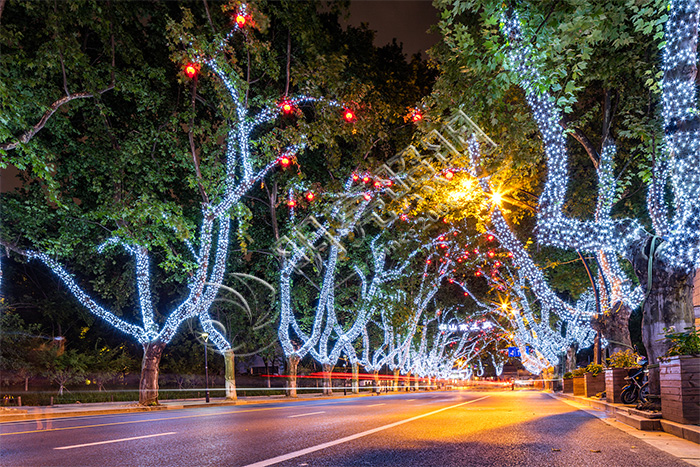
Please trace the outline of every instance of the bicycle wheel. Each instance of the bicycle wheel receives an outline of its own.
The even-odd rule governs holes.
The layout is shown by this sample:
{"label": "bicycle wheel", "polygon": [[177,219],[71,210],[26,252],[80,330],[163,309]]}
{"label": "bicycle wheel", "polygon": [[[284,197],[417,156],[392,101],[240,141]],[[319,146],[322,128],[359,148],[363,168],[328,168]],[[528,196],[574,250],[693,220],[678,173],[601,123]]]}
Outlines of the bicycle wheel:
{"label": "bicycle wheel", "polygon": [[637,390],[636,386],[629,385],[622,390],[620,398],[623,404],[634,404],[637,400]]}
{"label": "bicycle wheel", "polygon": [[644,383],[641,388],[640,390],[639,399],[641,402],[646,402],[648,401],[649,391],[648,383]]}

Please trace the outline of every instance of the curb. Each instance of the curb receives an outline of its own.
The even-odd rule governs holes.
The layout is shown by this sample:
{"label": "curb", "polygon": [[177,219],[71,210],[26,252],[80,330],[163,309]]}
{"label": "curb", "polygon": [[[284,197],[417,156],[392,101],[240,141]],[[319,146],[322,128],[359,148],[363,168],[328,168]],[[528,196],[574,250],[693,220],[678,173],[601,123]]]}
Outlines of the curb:
{"label": "curb", "polygon": [[548,393],[551,397],[559,399],[566,399],[603,411],[613,416],[616,420],[640,431],[662,431],[700,445],[700,426],[692,425],[686,425],[662,419],[660,415],[647,416],[633,407],[620,404],[614,404],[603,401],[565,394]]}

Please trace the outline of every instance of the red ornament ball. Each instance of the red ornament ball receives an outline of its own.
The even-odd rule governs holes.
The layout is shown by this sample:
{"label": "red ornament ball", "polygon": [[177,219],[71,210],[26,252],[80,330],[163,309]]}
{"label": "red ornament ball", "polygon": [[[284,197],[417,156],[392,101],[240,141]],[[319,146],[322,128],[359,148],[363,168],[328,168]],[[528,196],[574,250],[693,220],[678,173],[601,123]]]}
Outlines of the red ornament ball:
{"label": "red ornament ball", "polygon": [[186,65],[185,69],[185,73],[190,79],[195,78],[198,72],[197,66],[191,63]]}

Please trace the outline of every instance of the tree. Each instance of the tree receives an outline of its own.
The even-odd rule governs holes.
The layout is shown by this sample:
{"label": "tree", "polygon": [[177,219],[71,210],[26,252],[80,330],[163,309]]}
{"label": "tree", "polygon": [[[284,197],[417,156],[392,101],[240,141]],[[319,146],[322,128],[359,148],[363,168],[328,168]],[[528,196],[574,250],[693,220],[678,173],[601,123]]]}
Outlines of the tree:
{"label": "tree", "polygon": [[[623,255],[633,264],[638,280],[648,293],[643,308],[643,325],[644,341],[651,363],[666,352],[669,344],[660,338],[664,327],[682,329],[693,325],[692,282],[700,257],[698,225],[700,221],[700,208],[695,201],[700,188],[697,182],[698,156],[696,149],[698,136],[695,127],[695,85],[698,3],[694,2],[670,3],[669,18],[666,24],[666,44],[664,49],[663,106],[666,153],[654,167],[654,175],[647,199],[647,208],[653,224],[654,234],[648,233],[637,219],[596,219],[592,221],[581,221],[565,215],[561,210],[566,194],[567,178],[567,153],[564,135],[559,124],[561,117],[548,92],[536,87],[540,74],[531,61],[531,47],[524,43],[519,19],[515,14],[504,22],[504,32],[510,43],[508,59],[518,74],[542,135],[548,162],[547,181],[541,198],[538,224],[541,242],[584,251],[608,251]],[[664,198],[667,186],[673,193],[673,205],[668,207]],[[608,197],[611,185],[603,185],[598,197]],[[609,151],[612,140],[605,140]],[[660,236],[663,240],[660,245],[656,242]]]}
{"label": "tree", "polygon": [[19,315],[3,306],[0,318],[0,364],[3,373],[2,384],[9,384],[10,380],[9,372],[15,372],[24,381],[24,390],[29,391],[29,381],[41,373],[41,348],[50,338],[42,335],[41,327],[38,323],[26,324]]}
{"label": "tree", "polygon": [[[280,327],[278,332],[279,340],[286,357],[289,377],[289,395],[296,398],[296,369],[300,360],[320,343],[322,350],[317,354],[326,374],[330,373],[329,367],[331,362],[326,354],[328,342],[338,323],[334,303],[336,269],[340,251],[340,241],[351,233],[369,204],[373,195],[353,187],[354,181],[351,176],[345,184],[345,190],[331,208],[323,224],[318,225],[308,237],[301,235],[296,241],[292,241],[289,257],[284,260],[280,273]],[[309,307],[309,302],[292,300],[292,275],[299,270],[300,263],[309,256],[316,258],[315,249],[324,238],[329,240],[326,256],[318,266],[323,275],[317,296],[310,301],[315,301],[314,313],[310,315],[310,322],[303,323],[304,316],[294,312],[296,307]],[[355,320],[361,323],[368,310],[365,309]],[[324,391],[330,392],[330,379],[326,378]],[[354,337],[347,340],[351,343],[360,331],[353,331]],[[341,355],[336,351],[335,362]],[[332,224],[336,227],[331,232]]]}
{"label": "tree", "polygon": [[62,396],[64,391],[69,384],[84,380],[88,366],[90,365],[90,358],[83,354],[73,349],[66,350],[53,348],[43,354],[44,372],[48,379],[59,386],[58,395]]}
{"label": "tree", "polygon": [[[189,232],[177,210],[172,210],[172,200],[161,204],[151,201],[150,206],[142,205],[146,212],[132,213],[128,223],[117,222],[118,230],[100,245],[99,252],[120,245],[134,260],[141,324],[135,324],[102,306],[78,285],[66,268],[53,257],[45,252],[8,246],[30,259],[38,259],[56,273],[66,287],[89,311],[123,332],[135,338],[144,348],[139,403],[146,405],[157,403],[159,365],[163,350],[185,320],[197,319],[217,347],[224,353],[232,348],[222,334],[212,326],[209,311],[224,276],[229,245],[232,216],[237,214],[237,206],[243,195],[281,161],[293,159],[304,146],[302,142],[281,148],[278,154],[260,164],[262,157],[251,145],[259,135],[255,132],[277,118],[281,113],[277,102],[263,104],[255,116],[249,116],[250,110],[243,104],[248,95],[241,85],[244,81],[229,66],[222,55],[228,40],[242,27],[237,24],[232,32],[222,37],[212,46],[198,43],[199,47],[188,50],[194,60],[186,71],[196,83],[201,66],[208,68],[224,91],[224,108],[231,106],[225,113],[231,126],[226,137],[225,151],[198,155],[195,149],[190,120],[189,141],[195,178],[193,184],[201,196],[199,235]],[[185,294],[169,313],[157,313],[151,292],[153,288],[150,259],[154,250],[162,246],[171,263],[179,260],[179,252],[169,244],[173,235],[157,231],[162,227],[175,230],[175,239],[183,242],[180,251],[189,251],[194,259],[186,263],[188,282]],[[302,97],[288,99],[293,105],[300,106],[316,99]],[[192,47],[196,41],[191,37],[187,47]]]}

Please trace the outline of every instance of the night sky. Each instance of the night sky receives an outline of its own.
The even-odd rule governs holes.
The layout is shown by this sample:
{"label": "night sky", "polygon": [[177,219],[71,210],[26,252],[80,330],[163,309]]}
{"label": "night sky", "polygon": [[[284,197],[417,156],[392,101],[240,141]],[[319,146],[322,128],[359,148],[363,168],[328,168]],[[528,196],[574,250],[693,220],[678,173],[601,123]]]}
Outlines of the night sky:
{"label": "night sky", "polygon": [[369,28],[376,31],[375,45],[380,46],[390,43],[394,37],[399,43],[403,43],[403,52],[409,56],[418,52],[424,52],[439,40],[439,34],[430,34],[426,32],[431,25],[438,22],[438,12],[432,5],[432,0],[351,0],[349,24],[357,26],[364,22],[368,24]]}

